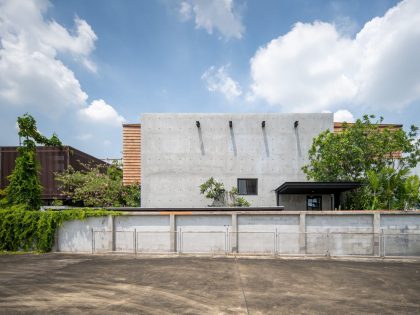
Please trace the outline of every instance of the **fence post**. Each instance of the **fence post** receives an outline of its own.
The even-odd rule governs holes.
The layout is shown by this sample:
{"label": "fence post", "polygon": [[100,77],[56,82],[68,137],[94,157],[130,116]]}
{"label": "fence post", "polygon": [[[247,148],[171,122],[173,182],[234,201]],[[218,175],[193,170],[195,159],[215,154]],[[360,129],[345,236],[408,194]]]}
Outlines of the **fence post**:
{"label": "fence post", "polygon": [[373,246],[373,252],[374,256],[379,257],[380,255],[380,213],[374,213],[373,216],[373,234],[374,232],[373,239],[374,239]]}
{"label": "fence post", "polygon": [[384,229],[381,229],[380,238],[381,245],[380,248],[380,257],[385,257],[386,255],[385,240],[385,236],[383,230]]}
{"label": "fence post", "polygon": [[331,230],[327,229],[326,236],[326,256],[329,257],[331,256],[330,249],[330,231]]}
{"label": "fence post", "polygon": [[176,228],[176,219],[175,214],[170,214],[170,252],[176,252],[177,250],[177,245]]}
{"label": "fence post", "polygon": [[278,249],[278,229],[277,226],[275,230],[274,243],[274,254],[275,256],[278,255],[279,250]]}
{"label": "fence post", "polygon": [[94,254],[94,250],[95,246],[94,242],[95,238],[94,235],[94,231],[92,227],[91,229],[91,240],[92,250],[92,254]]}
{"label": "fence post", "polygon": [[300,213],[299,216],[299,253],[305,255],[306,253],[306,213]]}
{"label": "fence post", "polygon": [[228,254],[230,251],[229,233],[229,228],[227,225],[226,229],[225,238],[225,254]]}
{"label": "fence post", "polygon": [[182,242],[183,240],[182,241],[183,236],[182,234],[182,230],[180,227],[179,231],[176,232],[179,233],[179,241],[178,245],[179,245],[178,249],[177,249],[179,253],[182,253],[183,246]]}
{"label": "fence post", "polygon": [[137,236],[136,227],[134,230],[134,237],[133,242],[134,250],[134,254],[137,254]]}
{"label": "fence post", "polygon": [[116,247],[115,244],[116,244],[115,225],[114,216],[110,215],[108,215],[107,230],[107,232],[111,234],[108,245],[108,249],[112,251],[115,251]]}
{"label": "fence post", "polygon": [[238,251],[238,224],[237,213],[232,213],[232,219],[231,217],[232,223],[232,230],[229,236],[231,241],[231,248],[228,250],[234,253],[237,253]]}

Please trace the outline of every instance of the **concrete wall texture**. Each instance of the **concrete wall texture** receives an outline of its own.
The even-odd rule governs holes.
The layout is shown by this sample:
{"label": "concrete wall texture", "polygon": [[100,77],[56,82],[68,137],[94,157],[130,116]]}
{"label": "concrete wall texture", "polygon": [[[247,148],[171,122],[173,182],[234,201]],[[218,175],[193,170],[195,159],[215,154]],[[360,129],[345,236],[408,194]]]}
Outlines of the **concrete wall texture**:
{"label": "concrete wall texture", "polygon": [[[142,207],[205,207],[211,202],[199,193],[199,186],[211,176],[223,182],[226,188],[237,187],[237,178],[258,178],[258,196],[244,196],[254,206],[275,206],[277,202],[274,190],[285,181],[305,181],[305,176],[300,168],[307,162],[307,153],[314,137],[326,129],[333,130],[333,114],[142,114],[142,154],[141,159]],[[279,202],[287,209],[306,209],[306,195],[292,198],[286,196]],[[329,197],[323,204],[325,209],[330,209]],[[299,122],[297,128],[293,127],[295,120]],[[196,121],[200,121],[200,129],[196,125]],[[232,129],[228,126],[232,120]],[[265,120],[265,129],[261,126]]]}
{"label": "concrete wall texture", "polygon": [[112,251],[138,253],[238,253],[292,255],[322,255],[403,256],[420,256],[420,211],[409,214],[400,212],[396,213],[365,212],[336,212],[332,211],[320,212],[295,211],[277,212],[246,211],[240,212],[212,212],[208,211],[183,214],[170,212],[149,212],[131,213],[125,216],[90,218],[85,221],[74,221],[66,222],[58,230],[55,250],[65,252],[108,252]]}

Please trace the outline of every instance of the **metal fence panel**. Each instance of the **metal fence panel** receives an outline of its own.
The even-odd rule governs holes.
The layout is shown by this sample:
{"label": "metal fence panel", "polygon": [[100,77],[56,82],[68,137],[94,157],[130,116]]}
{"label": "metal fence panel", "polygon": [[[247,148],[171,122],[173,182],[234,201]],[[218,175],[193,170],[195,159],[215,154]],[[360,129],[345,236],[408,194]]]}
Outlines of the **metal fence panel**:
{"label": "metal fence panel", "polygon": [[191,253],[225,253],[228,251],[227,247],[227,233],[222,231],[181,231],[180,234],[178,247],[180,252]]}
{"label": "metal fence panel", "polygon": [[383,256],[420,256],[420,234],[408,233],[391,233],[389,234],[382,234],[382,252]]}
{"label": "metal fence panel", "polygon": [[276,250],[276,232],[252,232],[231,232],[230,237],[232,244],[232,238],[235,237],[237,238],[237,251],[240,253],[268,254],[275,254]]}
{"label": "metal fence panel", "polygon": [[366,256],[374,256],[374,248],[375,234],[371,233],[339,233],[336,232],[328,234],[327,243],[328,254],[332,256],[349,256],[353,255]]}
{"label": "metal fence panel", "polygon": [[115,231],[115,251],[120,252],[134,252],[135,246],[135,236],[134,231]]}
{"label": "metal fence panel", "polygon": [[306,254],[313,255],[327,255],[329,254],[328,247],[328,234],[326,233],[305,233]]}
{"label": "metal fence panel", "polygon": [[272,231],[243,231],[239,232],[219,231],[181,231],[177,232],[161,231],[118,231],[92,230],[92,253],[102,253],[114,251],[119,252],[144,253],[167,253],[171,252],[188,253],[229,253],[287,255],[349,256],[353,255],[364,256],[374,256],[379,254],[383,256],[420,256],[420,233],[386,233],[376,234],[372,233],[334,232],[321,233],[317,232],[303,233],[279,233]]}
{"label": "metal fence panel", "polygon": [[137,236],[137,245],[136,252],[139,253],[145,252],[146,253],[167,253],[171,252],[171,234],[173,234],[173,237],[176,237],[176,233],[167,232],[163,231],[142,231],[140,232],[136,232]]}
{"label": "metal fence panel", "polygon": [[100,253],[109,252],[113,250],[112,247],[112,232],[110,231],[106,231],[102,230],[96,231],[92,230],[92,252],[95,253]]}
{"label": "metal fence panel", "polygon": [[277,247],[276,253],[279,255],[296,255],[300,254],[300,238],[301,234],[296,232],[297,233],[278,233],[277,236],[277,244],[276,249]]}

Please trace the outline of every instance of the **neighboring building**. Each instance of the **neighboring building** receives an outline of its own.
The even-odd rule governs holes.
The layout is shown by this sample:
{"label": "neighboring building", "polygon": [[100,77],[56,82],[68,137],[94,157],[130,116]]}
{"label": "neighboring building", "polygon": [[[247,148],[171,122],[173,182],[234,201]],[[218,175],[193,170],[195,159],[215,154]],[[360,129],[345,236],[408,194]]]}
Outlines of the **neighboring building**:
{"label": "neighboring building", "polygon": [[[60,193],[58,189],[58,184],[54,178],[54,173],[62,171],[71,166],[76,170],[83,170],[84,168],[82,164],[103,165],[108,165],[107,163],[90,155],[69,146],[65,146],[61,147],[37,147],[37,158],[41,166],[40,182],[43,187],[42,196],[43,205],[48,205],[55,199],[63,200],[65,199]],[[6,146],[4,147],[0,147],[0,189],[6,188],[8,184],[8,180],[7,178],[12,172],[15,166],[15,160],[18,155],[17,148],[16,146]]]}
{"label": "neighboring building", "polygon": [[[237,187],[240,193],[254,206],[263,207],[284,206],[286,210],[295,210],[318,209],[327,210],[338,207],[340,192],[354,188],[354,183],[331,183],[326,188],[325,183],[307,183],[306,177],[301,168],[308,162],[308,151],[312,143],[313,138],[326,129],[334,130],[333,115],[328,113],[317,114],[142,114],[141,137],[141,163],[142,207],[205,207],[211,202],[199,193],[199,186],[211,176],[222,182],[229,191],[231,187]],[[292,185],[303,182],[304,185],[297,187]]]}

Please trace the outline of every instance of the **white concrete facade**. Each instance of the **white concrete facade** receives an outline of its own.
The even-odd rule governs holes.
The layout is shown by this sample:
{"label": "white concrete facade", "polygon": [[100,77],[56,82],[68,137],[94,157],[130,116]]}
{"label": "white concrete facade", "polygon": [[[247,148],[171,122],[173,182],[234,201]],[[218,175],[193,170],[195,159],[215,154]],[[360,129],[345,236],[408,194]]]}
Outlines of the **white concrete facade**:
{"label": "white concrete facade", "polygon": [[[258,195],[243,196],[254,206],[277,206],[275,189],[286,181],[307,181],[301,169],[308,160],[307,153],[312,143],[313,138],[326,129],[333,130],[333,114],[326,113],[302,114],[270,114],[142,114],[142,153],[141,157],[142,207],[205,207],[212,202],[199,193],[199,185],[212,177],[224,183],[226,188],[237,187],[237,178],[258,178]],[[284,205],[286,209],[296,209],[297,204],[306,210],[306,195],[291,198],[287,196],[280,200],[280,205]],[[323,210],[330,209],[329,196],[323,196]],[[196,127],[196,121],[200,122],[200,127]],[[261,125],[265,120],[265,128]],[[231,120],[232,127],[228,126]],[[294,125],[297,120],[298,126]]]}

